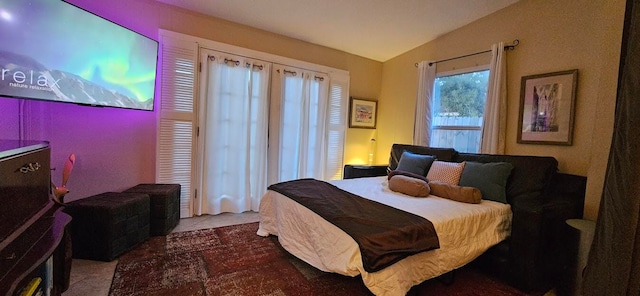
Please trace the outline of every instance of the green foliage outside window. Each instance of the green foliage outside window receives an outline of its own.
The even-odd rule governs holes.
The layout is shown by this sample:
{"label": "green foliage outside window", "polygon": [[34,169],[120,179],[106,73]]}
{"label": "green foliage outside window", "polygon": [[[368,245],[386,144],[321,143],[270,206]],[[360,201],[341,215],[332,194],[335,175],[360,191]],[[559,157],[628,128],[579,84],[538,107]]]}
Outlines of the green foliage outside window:
{"label": "green foliage outside window", "polygon": [[475,117],[482,117],[484,112],[484,107],[487,93],[489,70],[439,77],[435,80],[436,88],[439,89],[439,98],[436,96],[436,101],[434,113],[438,116]]}

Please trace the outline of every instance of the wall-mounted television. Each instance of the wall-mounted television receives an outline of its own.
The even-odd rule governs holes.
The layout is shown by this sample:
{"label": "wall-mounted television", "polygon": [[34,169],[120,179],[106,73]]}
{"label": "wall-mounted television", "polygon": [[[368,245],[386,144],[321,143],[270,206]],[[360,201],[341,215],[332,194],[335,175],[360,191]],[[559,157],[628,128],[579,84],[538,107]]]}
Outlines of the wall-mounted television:
{"label": "wall-mounted television", "polygon": [[0,5],[0,97],[20,98],[74,103],[86,105],[125,108],[144,110],[153,110],[158,50],[158,42],[61,0],[1,0]]}

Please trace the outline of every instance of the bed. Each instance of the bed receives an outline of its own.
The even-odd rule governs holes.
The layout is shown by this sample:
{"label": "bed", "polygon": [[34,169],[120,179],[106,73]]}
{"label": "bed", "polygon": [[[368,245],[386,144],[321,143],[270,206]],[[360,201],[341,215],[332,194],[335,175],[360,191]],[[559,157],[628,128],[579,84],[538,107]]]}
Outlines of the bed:
{"label": "bed", "polygon": [[388,187],[387,177],[369,177],[353,179],[330,181],[331,184],[365,198],[385,204],[425,218],[432,222],[437,233],[440,245],[438,249],[422,252],[405,258],[381,270],[374,272],[367,272],[363,267],[359,246],[352,237],[317,214],[284,195],[270,190],[263,196],[260,206],[260,222],[257,234],[261,236],[276,235],[282,246],[290,253],[320,270],[350,276],[361,275],[363,282],[371,292],[377,295],[405,295],[412,286],[461,267],[470,262],[494,245],[507,238],[510,234],[512,213],[509,204],[485,200],[478,204],[463,203],[431,195],[425,198],[418,198],[391,191]]}

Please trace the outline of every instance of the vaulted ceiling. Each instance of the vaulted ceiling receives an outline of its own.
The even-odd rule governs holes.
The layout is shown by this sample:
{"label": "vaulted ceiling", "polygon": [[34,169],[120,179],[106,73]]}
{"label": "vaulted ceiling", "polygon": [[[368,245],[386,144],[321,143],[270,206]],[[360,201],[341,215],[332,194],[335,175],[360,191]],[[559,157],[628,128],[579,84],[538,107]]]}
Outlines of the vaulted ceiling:
{"label": "vaulted ceiling", "polygon": [[320,45],[383,62],[458,28],[512,4],[519,0],[155,0],[165,3],[219,18]]}

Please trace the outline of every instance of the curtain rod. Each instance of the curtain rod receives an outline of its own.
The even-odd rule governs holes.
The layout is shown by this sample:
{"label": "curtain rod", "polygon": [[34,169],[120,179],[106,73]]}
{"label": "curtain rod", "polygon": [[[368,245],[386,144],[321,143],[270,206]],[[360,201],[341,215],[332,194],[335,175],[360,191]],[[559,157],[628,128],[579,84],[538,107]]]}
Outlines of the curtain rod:
{"label": "curtain rod", "polygon": [[[219,50],[215,49],[205,48],[207,50],[220,53],[228,54],[233,56],[237,56],[245,58],[270,64],[278,64],[287,67],[297,68],[300,69],[313,72],[318,73],[329,75],[328,71],[323,71],[304,68],[300,66],[294,66],[280,62],[276,62],[270,61],[266,59],[258,58],[251,57],[247,55],[240,54],[229,52],[223,50]],[[235,62],[235,60],[231,60],[229,61]],[[292,62],[287,62],[290,63]]]}
{"label": "curtain rod", "polygon": [[[429,64],[430,66],[437,63],[442,62],[458,59],[467,57],[481,54],[490,52],[493,50],[484,50],[486,51],[482,51],[464,55],[445,59],[431,62]],[[512,45],[506,45],[504,46],[504,50],[514,50],[517,45],[519,44],[519,40],[515,38]],[[420,63],[416,63],[413,65],[417,68],[419,64]]]}

